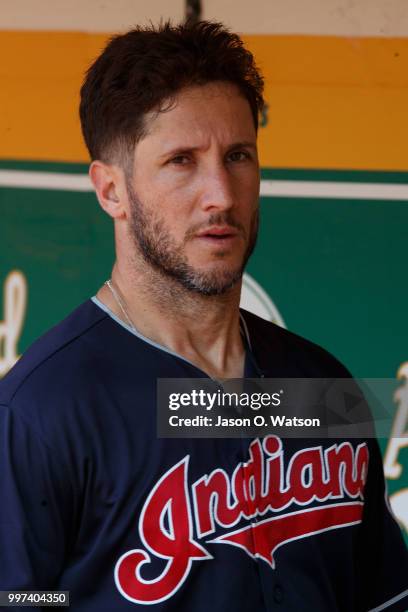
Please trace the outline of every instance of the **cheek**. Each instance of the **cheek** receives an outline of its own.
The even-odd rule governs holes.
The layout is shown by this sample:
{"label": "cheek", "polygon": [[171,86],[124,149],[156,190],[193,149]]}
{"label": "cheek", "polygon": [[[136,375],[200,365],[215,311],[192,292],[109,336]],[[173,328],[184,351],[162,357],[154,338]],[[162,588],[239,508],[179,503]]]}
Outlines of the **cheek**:
{"label": "cheek", "polygon": [[164,182],[156,192],[156,199],[162,212],[175,226],[182,218],[187,219],[192,215],[197,197],[197,188],[193,181],[182,180],[182,179],[170,181],[168,183]]}
{"label": "cheek", "polygon": [[237,182],[234,190],[240,204],[240,207],[245,207],[248,209],[253,210],[258,206],[260,191],[260,181],[256,173],[252,173],[241,177],[241,181]]}
{"label": "cheek", "polygon": [[166,204],[166,208],[161,208],[159,213],[157,210],[152,216],[151,232],[156,233],[158,240],[168,240],[173,243],[174,246],[179,246],[183,244],[188,228],[183,222],[183,217],[180,212],[180,211],[175,208],[169,208]]}
{"label": "cheek", "polygon": [[185,189],[173,189],[171,193],[167,192],[163,193],[161,200],[159,200],[158,208],[160,209],[160,217],[168,230],[178,243],[182,242],[185,238],[187,233],[194,227],[201,218],[197,218],[197,211],[198,207],[195,204],[194,194],[190,187]]}

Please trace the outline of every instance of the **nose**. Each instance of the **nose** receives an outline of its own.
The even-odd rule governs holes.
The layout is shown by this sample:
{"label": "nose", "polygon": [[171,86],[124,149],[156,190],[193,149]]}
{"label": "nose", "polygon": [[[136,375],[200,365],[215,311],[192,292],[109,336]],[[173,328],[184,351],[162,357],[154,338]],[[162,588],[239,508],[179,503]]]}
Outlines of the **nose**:
{"label": "nose", "polygon": [[217,212],[226,211],[232,208],[235,202],[234,191],[232,183],[232,178],[226,167],[220,163],[206,170],[202,177],[202,186],[201,205],[203,210],[207,212]]}

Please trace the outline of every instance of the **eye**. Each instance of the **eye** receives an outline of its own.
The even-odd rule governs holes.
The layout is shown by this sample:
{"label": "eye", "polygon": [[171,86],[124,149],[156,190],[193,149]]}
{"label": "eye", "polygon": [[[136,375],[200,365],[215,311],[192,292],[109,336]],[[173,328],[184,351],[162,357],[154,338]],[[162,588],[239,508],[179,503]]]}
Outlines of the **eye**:
{"label": "eye", "polygon": [[174,164],[177,165],[185,165],[189,162],[189,158],[185,155],[178,155],[170,159],[168,163]]}
{"label": "eye", "polygon": [[239,151],[235,151],[231,152],[228,156],[228,159],[233,162],[237,162],[244,161],[248,159],[250,159],[250,155],[247,151],[243,150],[237,150]]}

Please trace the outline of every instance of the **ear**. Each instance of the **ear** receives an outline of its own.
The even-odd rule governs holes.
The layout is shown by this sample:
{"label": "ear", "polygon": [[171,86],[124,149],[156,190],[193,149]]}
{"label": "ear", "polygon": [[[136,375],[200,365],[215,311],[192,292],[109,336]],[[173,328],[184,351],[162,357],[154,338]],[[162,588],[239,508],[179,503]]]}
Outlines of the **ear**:
{"label": "ear", "polygon": [[123,172],[116,166],[107,164],[99,160],[96,160],[91,163],[89,170],[89,176],[94,187],[98,201],[105,212],[114,219],[122,218],[126,216],[126,204],[124,200],[126,192],[124,188],[124,181]]}

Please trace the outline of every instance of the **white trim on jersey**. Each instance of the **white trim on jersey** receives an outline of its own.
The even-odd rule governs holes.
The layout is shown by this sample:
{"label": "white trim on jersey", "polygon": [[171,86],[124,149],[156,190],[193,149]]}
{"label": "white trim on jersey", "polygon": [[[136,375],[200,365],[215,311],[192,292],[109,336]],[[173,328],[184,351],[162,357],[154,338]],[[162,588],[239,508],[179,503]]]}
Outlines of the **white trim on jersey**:
{"label": "white trim on jersey", "polygon": [[[140,339],[158,349],[166,352],[181,359],[199,370],[198,366],[193,363],[181,355],[170,349],[154,341],[140,333],[136,328],[130,326],[118,317],[102,302],[94,295],[91,299],[93,303],[105,312],[114,320],[131,333]],[[252,350],[249,332],[246,323],[242,314],[240,312],[240,319],[241,321],[243,330],[250,350]],[[216,379],[211,378],[216,382],[221,382]]]}
{"label": "white trim on jersey", "polygon": [[402,599],[406,596],[408,596],[408,589],[406,589],[406,590],[384,603],[379,606],[369,610],[368,612],[380,612],[395,603],[396,603]]}

